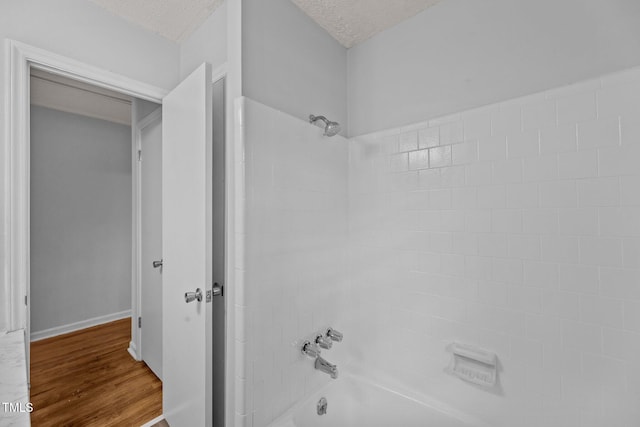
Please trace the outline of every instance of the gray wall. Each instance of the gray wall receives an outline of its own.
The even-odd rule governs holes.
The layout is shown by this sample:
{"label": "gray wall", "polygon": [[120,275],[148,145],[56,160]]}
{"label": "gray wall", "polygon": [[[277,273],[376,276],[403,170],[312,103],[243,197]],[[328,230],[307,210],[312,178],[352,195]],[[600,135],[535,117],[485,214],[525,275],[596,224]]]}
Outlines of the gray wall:
{"label": "gray wall", "polygon": [[[179,65],[179,45],[130,23],[85,0],[1,0],[0,5],[0,39],[11,38],[64,55],[94,66],[109,70],[151,84],[167,89],[173,88],[178,83]],[[0,332],[11,326],[8,317],[10,300],[9,284],[3,279],[0,285]],[[0,42],[0,81],[5,81],[5,44]],[[5,277],[6,255],[4,251],[4,245],[0,245],[0,277]],[[0,148],[0,163],[4,165],[7,141],[2,138],[4,144]],[[5,224],[4,212],[4,194],[0,201],[0,223]],[[5,188],[5,174],[0,174],[0,188]],[[0,101],[0,117],[4,116],[5,103]],[[6,241],[8,230],[3,228],[0,239]],[[0,119],[0,135],[5,135],[4,122]],[[5,100],[3,83],[0,87],[0,99]]]}
{"label": "gray wall", "polygon": [[347,107],[346,50],[289,0],[244,0],[242,6],[242,77],[243,95],[264,104],[304,120],[312,113],[325,115],[330,119],[339,121],[346,130],[347,123]]}
{"label": "gray wall", "polygon": [[195,30],[180,46],[180,73],[181,79],[185,78],[203,62],[207,62],[211,63],[214,69],[219,66],[225,63],[227,59],[227,3],[225,2],[216,9],[199,28]]}
{"label": "gray wall", "polygon": [[536,1],[514,0],[447,0],[349,50],[349,122],[351,136],[416,122],[450,113],[579,81],[640,64],[640,3],[636,0],[542,0]]}
{"label": "gray wall", "polygon": [[32,106],[31,111],[31,326],[33,332],[131,309],[131,220],[132,216],[131,195],[131,132],[130,127],[68,113]]}

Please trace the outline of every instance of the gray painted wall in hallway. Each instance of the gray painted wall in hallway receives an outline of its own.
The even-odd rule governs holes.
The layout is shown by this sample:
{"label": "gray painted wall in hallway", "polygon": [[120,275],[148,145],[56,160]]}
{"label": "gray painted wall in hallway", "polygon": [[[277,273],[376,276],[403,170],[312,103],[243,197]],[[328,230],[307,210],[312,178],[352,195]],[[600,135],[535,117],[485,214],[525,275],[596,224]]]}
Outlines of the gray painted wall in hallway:
{"label": "gray painted wall in hallway", "polygon": [[131,127],[35,106],[31,110],[31,327],[34,332],[131,309],[131,184]]}

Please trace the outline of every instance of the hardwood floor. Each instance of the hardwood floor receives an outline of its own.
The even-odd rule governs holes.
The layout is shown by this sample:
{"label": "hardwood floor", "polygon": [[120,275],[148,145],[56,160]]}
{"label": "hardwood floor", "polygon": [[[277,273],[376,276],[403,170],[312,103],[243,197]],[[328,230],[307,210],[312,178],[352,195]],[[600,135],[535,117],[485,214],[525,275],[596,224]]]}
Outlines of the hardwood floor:
{"label": "hardwood floor", "polygon": [[138,427],[162,414],[162,383],[143,362],[136,362],[127,351],[130,339],[130,319],[129,318],[31,343],[31,401],[34,407],[31,417],[32,426],[63,426]]}

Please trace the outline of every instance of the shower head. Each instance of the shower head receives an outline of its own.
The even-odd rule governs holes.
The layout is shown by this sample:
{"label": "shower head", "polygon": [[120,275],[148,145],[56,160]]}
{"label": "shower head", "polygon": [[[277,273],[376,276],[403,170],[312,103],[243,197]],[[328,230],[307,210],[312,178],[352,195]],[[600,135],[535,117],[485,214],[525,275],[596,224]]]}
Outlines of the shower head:
{"label": "shower head", "polygon": [[331,137],[337,134],[341,131],[341,127],[339,123],[331,121],[325,126],[325,130],[324,135]]}
{"label": "shower head", "polygon": [[319,120],[323,121],[325,123],[324,130],[324,135],[331,137],[339,133],[341,129],[339,122],[329,121],[325,116],[316,116],[312,114],[309,117],[309,122],[314,123]]}

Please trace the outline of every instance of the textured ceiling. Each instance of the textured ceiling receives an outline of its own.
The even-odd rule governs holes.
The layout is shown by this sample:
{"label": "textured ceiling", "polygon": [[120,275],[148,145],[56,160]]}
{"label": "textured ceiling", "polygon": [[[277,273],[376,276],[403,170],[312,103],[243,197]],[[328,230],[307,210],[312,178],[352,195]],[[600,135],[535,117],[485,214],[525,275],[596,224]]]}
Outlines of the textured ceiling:
{"label": "textured ceiling", "polygon": [[[371,37],[376,34],[413,16],[442,0],[290,0],[314,20],[345,47],[349,48]],[[89,0],[101,7],[142,27],[176,42],[184,41],[224,0]]]}
{"label": "textured ceiling", "polygon": [[345,47],[349,48],[415,15],[441,0],[291,0]]}
{"label": "textured ceiling", "polygon": [[164,37],[173,41],[180,42],[187,38],[219,5],[223,3],[223,0],[90,0],[94,3],[113,13]]}

